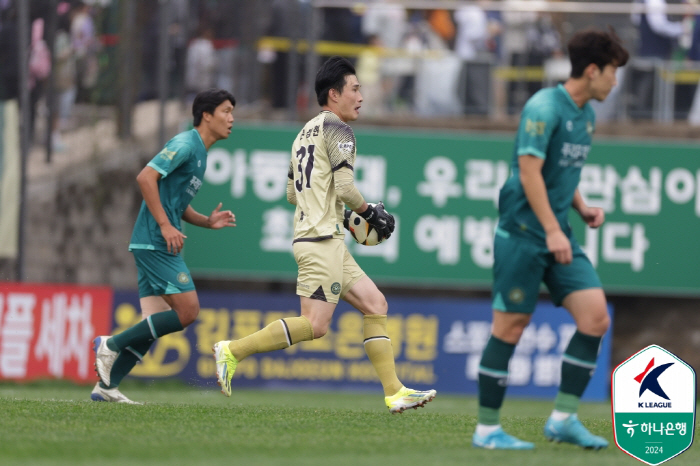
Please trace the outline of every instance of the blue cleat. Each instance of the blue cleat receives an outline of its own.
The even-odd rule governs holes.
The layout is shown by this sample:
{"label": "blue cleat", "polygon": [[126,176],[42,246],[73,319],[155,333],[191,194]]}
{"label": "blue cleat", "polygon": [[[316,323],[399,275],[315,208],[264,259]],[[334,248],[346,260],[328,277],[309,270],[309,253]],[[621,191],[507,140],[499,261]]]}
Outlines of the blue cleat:
{"label": "blue cleat", "polygon": [[474,433],[472,441],[472,445],[477,448],[481,448],[495,450],[530,450],[534,449],[534,444],[519,439],[506,433],[499,427],[497,430],[486,436],[480,436]]}
{"label": "blue cleat", "polygon": [[545,437],[550,441],[571,443],[587,449],[592,449],[596,450],[608,447],[608,441],[601,437],[594,435],[587,430],[579,420],[576,414],[574,414],[561,421],[555,421],[550,417],[546,423],[544,430]]}

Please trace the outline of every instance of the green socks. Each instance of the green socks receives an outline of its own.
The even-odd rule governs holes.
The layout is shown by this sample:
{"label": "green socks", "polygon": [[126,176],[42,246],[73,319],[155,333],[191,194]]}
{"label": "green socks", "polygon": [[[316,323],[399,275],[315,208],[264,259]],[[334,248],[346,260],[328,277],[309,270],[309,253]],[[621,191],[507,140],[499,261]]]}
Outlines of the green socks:
{"label": "green socks", "polygon": [[572,337],[562,358],[561,382],[559,391],[555,400],[555,410],[568,413],[576,413],[581,397],[585,390],[596,367],[597,357],[602,337],[586,335],[576,331]]}
{"label": "green socks", "polygon": [[118,387],[123,378],[130,372],[138,361],[141,361],[152,345],[153,341],[149,341],[134,345],[135,347],[128,346],[125,350],[121,352],[115,361],[110,373],[110,387],[106,387],[101,381],[99,385],[103,388],[114,388]]}
{"label": "green socks", "polygon": [[150,316],[123,332],[108,339],[107,346],[110,350],[120,352],[129,346],[136,349],[141,344],[152,341],[162,336],[179,331],[184,329],[175,310],[166,310],[168,311],[159,312]]}
{"label": "green socks", "polygon": [[479,387],[479,399],[478,424],[495,425],[499,424],[499,413],[505,394],[507,383],[509,361],[515,349],[515,345],[507,343],[491,335],[483,352],[479,367],[478,381]]}

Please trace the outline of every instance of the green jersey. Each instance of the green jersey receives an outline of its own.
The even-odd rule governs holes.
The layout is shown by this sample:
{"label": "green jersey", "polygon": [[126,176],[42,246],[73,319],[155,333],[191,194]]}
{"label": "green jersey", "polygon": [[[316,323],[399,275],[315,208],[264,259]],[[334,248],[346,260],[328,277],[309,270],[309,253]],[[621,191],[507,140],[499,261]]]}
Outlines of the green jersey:
{"label": "green jersey", "polygon": [[[203,177],[206,169],[207,153],[205,146],[197,130],[193,129],[178,134],[166,144],[162,151],[155,156],[147,165],[160,173],[162,177],[158,183],[160,198],[161,203],[171,224],[181,231],[182,215],[202,185]],[[143,200],[133,231],[129,249],[145,249],[167,251],[167,245],[161,233],[159,226]]]}
{"label": "green jersey", "polygon": [[545,241],[545,234],[543,228],[532,209],[525,195],[520,178],[518,161],[520,156],[531,155],[544,159],[542,173],[551,207],[564,233],[571,237],[571,229],[568,222],[568,213],[580,180],[581,170],[588,155],[595,126],[595,113],[588,102],[581,108],[573,100],[562,84],[555,87],[542,89],[530,98],[523,109],[514,149],[511,167],[513,173],[501,189],[499,199],[499,228],[511,232],[522,232],[526,235],[535,239]]}

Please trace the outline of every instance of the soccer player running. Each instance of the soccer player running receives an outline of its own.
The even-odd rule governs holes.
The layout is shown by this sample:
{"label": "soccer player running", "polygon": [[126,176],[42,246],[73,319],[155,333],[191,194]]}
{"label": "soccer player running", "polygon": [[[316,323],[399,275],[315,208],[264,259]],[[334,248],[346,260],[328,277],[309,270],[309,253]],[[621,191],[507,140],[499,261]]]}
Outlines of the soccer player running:
{"label": "soccer player running", "polygon": [[218,381],[225,396],[231,396],[231,380],[238,363],[251,355],[285,348],[300,342],[320,338],[326,334],[339,299],[343,299],[364,314],[364,347],[384,389],[385,402],[391,413],[400,413],[407,409],[423,406],[435,397],[436,390],[418,391],[404,387],[396,375],[392,345],[387,333],[387,302],[374,283],[357,264],[344,245],[344,203],[373,225],[381,236],[388,238],[394,229],[394,217],[385,211],[381,203],[375,206],[368,205],[355,186],[353,166],[356,158],[355,136],[348,122],[356,120],[363,100],[354,67],[347,59],[336,56],[325,61],[316,75],[315,90],[322,111],[305,125],[294,140],[288,177],[287,200],[295,206],[293,251],[298,267],[297,293],[301,302],[301,313],[299,317],[283,318],[240,340],[218,342],[214,346]]}
{"label": "soccer player running", "polygon": [[195,97],[192,108],[194,128],[176,135],[143,169],[136,178],[144,199],[134,227],[129,247],[134,256],[138,273],[138,286],[143,321],[113,337],[100,336],[95,339],[96,369],[100,379],[91,394],[91,400],[130,403],[134,403],[119,391],[118,386],[121,381],[142,358],[156,339],[165,335],[182,330],[196,320],[200,308],[198,297],[189,271],[180,254],[186,237],[181,230],[181,220],[203,228],[218,229],[235,226],[235,216],[230,210],[221,211],[221,202],[208,217],[196,211],[189,205],[202,184],[207,162],[207,151],[217,141],[228,138],[233,125],[234,96],[226,90],[211,89],[201,92]]}
{"label": "soccer player running", "polygon": [[606,299],[596,272],[573,236],[568,220],[569,207],[573,207],[590,228],[598,228],[604,221],[603,209],[587,206],[578,189],[581,170],[588,154],[595,125],[595,115],[588,100],[604,100],[616,84],[615,69],[626,64],[629,55],[611,28],[608,32],[587,30],[576,33],[567,45],[572,68],[570,78],[562,85],[541,90],[531,97],[522,111],[511,167],[512,175],[500,190],[498,223],[494,243],[493,323],[491,335],[483,352],[479,368],[479,399],[478,422],[473,438],[473,446],[491,449],[533,449],[534,444],[516,438],[504,432],[499,424],[499,413],[505,394],[509,360],[536,307],[541,282],[545,283],[555,304],[564,307],[574,318],[577,328],[563,355],[560,387],[555,400],[554,409],[544,428],[546,439],[597,449],[606,447],[608,443],[604,438],[591,434],[576,417],[579,402],[595,368],[601,339],[609,327]]}

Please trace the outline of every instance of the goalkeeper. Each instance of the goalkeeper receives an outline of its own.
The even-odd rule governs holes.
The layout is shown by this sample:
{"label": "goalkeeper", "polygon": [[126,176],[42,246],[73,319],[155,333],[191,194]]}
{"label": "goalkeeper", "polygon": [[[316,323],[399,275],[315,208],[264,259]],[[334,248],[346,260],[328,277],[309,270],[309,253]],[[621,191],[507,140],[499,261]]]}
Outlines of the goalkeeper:
{"label": "goalkeeper", "polygon": [[404,387],[396,375],[393,348],[387,333],[387,303],[384,296],[358,265],[345,247],[343,224],[345,204],[376,228],[379,235],[388,238],[394,230],[394,217],[385,211],[381,203],[375,206],[369,205],[354,185],[353,167],[356,156],[355,136],[348,123],[358,118],[363,99],[354,68],[347,59],[335,56],[327,60],[318,71],[315,83],[317,99],[322,111],[305,125],[294,140],[288,176],[287,200],[295,206],[293,251],[298,267],[297,293],[301,302],[301,316],[281,319],[240,340],[219,342],[214,345],[218,381],[225,395],[231,396],[231,380],[238,363],[250,355],[286,348],[299,342],[320,338],[326,334],[339,299],[343,299],[364,314],[364,348],[383,386],[385,402],[391,413],[399,413],[408,408],[423,406],[435,397],[435,390],[418,391]]}

